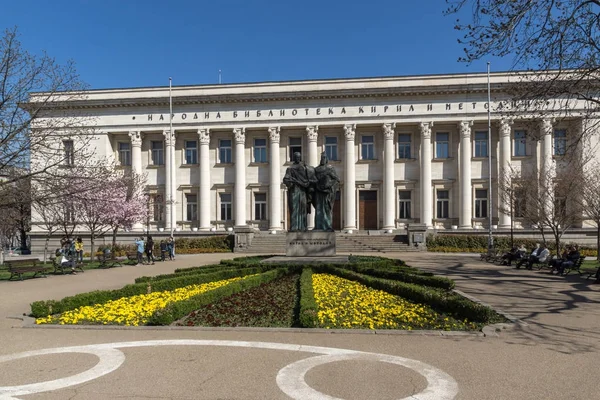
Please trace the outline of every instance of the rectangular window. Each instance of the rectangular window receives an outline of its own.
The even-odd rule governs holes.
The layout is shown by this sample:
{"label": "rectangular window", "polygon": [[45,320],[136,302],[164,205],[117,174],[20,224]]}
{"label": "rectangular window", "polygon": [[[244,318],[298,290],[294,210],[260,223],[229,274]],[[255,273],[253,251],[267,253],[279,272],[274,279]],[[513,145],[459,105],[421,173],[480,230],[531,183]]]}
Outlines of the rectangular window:
{"label": "rectangular window", "polygon": [[164,165],[164,146],[162,141],[152,141],[151,144],[151,154],[152,164],[155,165]]}
{"label": "rectangular window", "polygon": [[374,160],[375,158],[374,147],[374,136],[361,136],[361,159],[366,160]]}
{"label": "rectangular window", "polygon": [[197,195],[193,194],[187,194],[185,195],[186,199],[186,220],[189,221],[196,221],[197,219]]}
{"label": "rectangular window", "polygon": [[298,137],[290,137],[289,140],[289,160],[293,162],[293,157],[294,153],[300,153],[302,156],[302,138]]}
{"label": "rectangular window", "polygon": [[449,218],[449,190],[437,190],[437,202],[436,206],[437,212],[437,218],[442,219]]}
{"label": "rectangular window", "polygon": [[63,140],[64,160],[64,165],[73,166],[74,164],[74,144],[72,140],[65,140],[64,142]]}
{"label": "rectangular window", "polygon": [[513,196],[513,215],[517,218],[521,218],[525,217],[526,207],[526,191],[523,189],[515,189]]}
{"label": "rectangular window", "polygon": [[164,220],[164,207],[163,196],[159,194],[154,194],[152,195],[151,196],[153,221],[158,222],[160,222]]}
{"label": "rectangular window", "polygon": [[118,156],[120,165],[125,166],[130,166],[131,164],[131,147],[130,143],[123,142],[119,142],[121,143],[118,143]]}
{"label": "rectangular window", "polygon": [[526,156],[526,131],[522,130],[515,130],[514,135],[514,155],[515,157],[519,157]]}
{"label": "rectangular window", "polygon": [[338,138],[333,136],[326,136],[325,139],[325,152],[329,160],[338,160]]}
{"label": "rectangular window", "polygon": [[411,135],[409,134],[399,134],[398,137],[398,158],[401,159],[410,159],[411,157]]}
{"label": "rectangular window", "polygon": [[219,163],[231,163],[232,161],[232,140],[228,139],[220,139],[219,142]]}
{"label": "rectangular window", "polygon": [[69,202],[64,204],[63,208],[64,214],[64,222],[69,224],[73,224],[75,221],[75,208],[73,203]]}
{"label": "rectangular window", "polygon": [[220,216],[222,221],[230,221],[232,218],[232,202],[231,204],[232,195],[229,193],[221,193],[220,196]]}
{"label": "rectangular window", "polygon": [[267,140],[264,138],[255,138],[254,141],[254,162],[257,163],[266,163],[267,161]]}
{"label": "rectangular window", "polygon": [[487,215],[488,208],[487,193],[487,189],[475,189],[475,218],[487,218],[488,214]]}
{"label": "rectangular window", "polygon": [[267,218],[267,203],[266,194],[264,193],[255,193],[254,195],[255,211],[254,219],[257,220],[266,220]]}
{"label": "rectangular window", "polygon": [[565,218],[567,214],[566,199],[563,197],[556,197],[554,200],[554,218],[558,220],[564,219]]}
{"label": "rectangular window", "polygon": [[475,157],[488,157],[488,132],[475,132]]}
{"label": "rectangular window", "polygon": [[399,191],[399,219],[411,219],[411,191]]}
{"label": "rectangular window", "polygon": [[198,164],[198,156],[197,141],[187,141],[186,139],[185,144],[185,163],[188,164]]}
{"label": "rectangular window", "polygon": [[445,132],[437,132],[436,135],[436,158],[441,159],[449,158],[449,133]]}
{"label": "rectangular window", "polygon": [[554,155],[557,156],[562,156],[566,155],[567,142],[566,139],[566,133],[567,133],[565,129],[555,129],[554,132]]}

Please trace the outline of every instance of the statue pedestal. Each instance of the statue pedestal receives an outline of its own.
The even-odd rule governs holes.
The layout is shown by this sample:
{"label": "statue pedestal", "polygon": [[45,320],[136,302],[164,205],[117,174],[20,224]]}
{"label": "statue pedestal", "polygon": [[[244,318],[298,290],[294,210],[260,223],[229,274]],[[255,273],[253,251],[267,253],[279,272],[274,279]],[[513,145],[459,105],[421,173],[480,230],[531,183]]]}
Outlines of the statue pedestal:
{"label": "statue pedestal", "polygon": [[286,236],[286,257],[330,257],[336,255],[336,236],[335,232],[314,231],[309,231],[305,232],[288,232]]}

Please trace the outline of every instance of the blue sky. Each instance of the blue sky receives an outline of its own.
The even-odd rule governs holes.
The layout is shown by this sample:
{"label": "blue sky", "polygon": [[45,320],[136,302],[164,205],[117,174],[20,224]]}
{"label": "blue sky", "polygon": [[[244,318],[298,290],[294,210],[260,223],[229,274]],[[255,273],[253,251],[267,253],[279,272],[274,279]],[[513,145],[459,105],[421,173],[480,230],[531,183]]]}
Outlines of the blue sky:
{"label": "blue sky", "polygon": [[[166,86],[171,75],[174,85],[217,83],[219,69],[224,83],[381,76],[481,72],[486,71],[486,62],[482,61],[469,66],[456,60],[463,53],[456,39],[462,34],[453,29],[456,16],[442,16],[446,5],[444,0],[297,1],[273,0],[172,0],[168,1],[146,0],[34,0],[3,2],[0,14],[0,28],[18,26],[22,45],[34,54],[44,50],[61,62],[71,59],[75,61],[82,79],[95,89],[121,87]],[[508,70],[511,65],[509,59],[491,59],[493,71]]]}

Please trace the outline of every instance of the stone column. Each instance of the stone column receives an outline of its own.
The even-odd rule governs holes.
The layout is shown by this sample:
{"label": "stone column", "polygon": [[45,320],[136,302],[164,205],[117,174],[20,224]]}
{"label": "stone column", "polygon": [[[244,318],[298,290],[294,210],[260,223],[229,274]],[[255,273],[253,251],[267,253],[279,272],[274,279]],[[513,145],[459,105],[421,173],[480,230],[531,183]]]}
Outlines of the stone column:
{"label": "stone column", "polygon": [[424,224],[428,228],[432,227],[433,204],[432,195],[432,188],[431,165],[432,156],[431,141],[431,127],[433,126],[433,122],[421,122],[419,125],[421,136],[421,161],[420,177],[421,199],[420,205],[421,213],[421,224]]}
{"label": "stone column", "polygon": [[356,229],[356,208],[355,159],[355,150],[354,145],[356,124],[346,124],[344,127],[346,141],[345,146],[345,166],[344,189],[345,217],[345,223],[344,230],[352,230]]}
{"label": "stone column", "polygon": [[280,153],[279,155],[280,147],[280,127],[269,127],[268,129],[270,142],[270,173],[269,196],[269,207],[270,230],[281,230],[281,200]]}
{"label": "stone column", "polygon": [[[511,198],[505,193],[503,193],[502,186],[511,184],[510,177],[511,172],[510,168],[511,160],[511,144],[512,120],[506,119],[502,119],[499,124],[500,136],[500,149],[498,170],[499,172],[499,177],[498,181],[503,183],[499,185],[499,204],[509,204]],[[498,208],[499,218],[499,228],[510,228],[511,224],[511,217],[510,213],[502,212],[500,207]]]}
{"label": "stone column", "polygon": [[[460,201],[459,228],[472,229],[472,201],[471,160],[472,151],[471,142],[471,127],[474,123],[471,121],[463,121],[459,123],[460,138]],[[491,156],[489,149],[492,147],[488,143],[488,156]]]}
{"label": "stone column", "polygon": [[142,139],[140,131],[130,131],[129,136],[131,140],[132,170],[136,175],[142,175],[142,162],[141,158],[142,152],[141,153]]}
{"label": "stone column", "polygon": [[176,136],[175,131],[173,131],[172,144],[170,148],[171,156],[171,160],[170,164],[171,170],[171,200],[172,198],[171,225],[174,231],[177,227],[177,214],[178,210],[177,203],[177,169],[175,151],[176,140]]}
{"label": "stone column", "polygon": [[210,216],[212,208],[211,205],[210,187],[211,179],[210,173],[209,152],[210,136],[208,128],[200,128],[198,132],[200,146],[199,157],[199,173],[200,179],[199,202],[199,229],[203,231],[209,231],[211,227],[210,220]]}
{"label": "stone column", "polygon": [[540,123],[540,135],[542,139],[542,144],[540,172],[543,178],[544,177],[548,176],[549,178],[552,173],[552,141],[553,125],[555,121],[552,119],[543,119]]}
{"label": "stone column", "polygon": [[391,124],[387,123],[382,125],[384,140],[384,150],[383,154],[384,164],[383,184],[384,200],[383,229],[392,231],[395,227],[395,217],[396,213],[395,198],[395,186],[394,163],[395,159],[394,144],[394,136],[396,124]]}
{"label": "stone column", "polygon": [[172,215],[174,214],[173,205],[174,199],[172,195],[172,175],[171,171],[173,167],[171,147],[174,147],[174,134],[169,130],[164,130],[163,134],[165,138],[165,187],[165,230],[168,231],[175,227],[172,224],[173,219]]}
{"label": "stone column", "polygon": [[[306,127],[308,142],[308,156],[306,161],[308,166],[315,167],[319,164],[319,158],[317,152],[318,126],[308,126]],[[307,229],[311,230],[314,229],[315,223],[315,209],[310,205],[310,212],[307,217]]]}
{"label": "stone column", "polygon": [[235,226],[238,227],[246,226],[246,181],[245,176],[246,172],[245,151],[245,128],[233,128],[235,147],[235,181],[234,190]]}

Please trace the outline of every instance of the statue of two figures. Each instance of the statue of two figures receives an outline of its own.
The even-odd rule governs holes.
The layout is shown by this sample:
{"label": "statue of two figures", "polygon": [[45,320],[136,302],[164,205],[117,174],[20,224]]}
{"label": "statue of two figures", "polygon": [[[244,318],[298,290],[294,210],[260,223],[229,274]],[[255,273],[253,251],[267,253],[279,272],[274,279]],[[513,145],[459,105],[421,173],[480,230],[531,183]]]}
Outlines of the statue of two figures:
{"label": "statue of two figures", "polygon": [[311,211],[311,204],[315,209],[315,225],[314,230],[323,231],[333,231],[333,207],[340,180],[333,166],[329,165],[327,155],[322,152],[320,164],[316,167],[307,166],[301,159],[301,153],[293,153],[293,164],[286,171],[283,182],[288,189],[288,206],[290,214],[290,232],[298,232],[307,231],[307,216]]}

